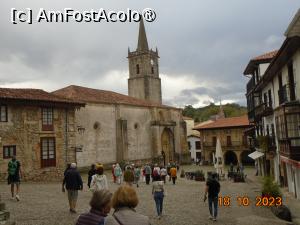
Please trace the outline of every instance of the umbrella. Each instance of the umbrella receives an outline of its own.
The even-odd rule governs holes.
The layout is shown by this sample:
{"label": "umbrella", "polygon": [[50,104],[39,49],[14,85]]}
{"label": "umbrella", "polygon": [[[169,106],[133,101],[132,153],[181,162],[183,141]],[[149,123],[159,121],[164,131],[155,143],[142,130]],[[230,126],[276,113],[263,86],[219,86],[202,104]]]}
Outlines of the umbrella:
{"label": "umbrella", "polygon": [[215,167],[217,171],[218,175],[220,172],[222,175],[223,167],[223,156],[222,152],[221,143],[218,137],[216,145],[216,153],[215,155],[216,159],[214,163],[215,163]]}

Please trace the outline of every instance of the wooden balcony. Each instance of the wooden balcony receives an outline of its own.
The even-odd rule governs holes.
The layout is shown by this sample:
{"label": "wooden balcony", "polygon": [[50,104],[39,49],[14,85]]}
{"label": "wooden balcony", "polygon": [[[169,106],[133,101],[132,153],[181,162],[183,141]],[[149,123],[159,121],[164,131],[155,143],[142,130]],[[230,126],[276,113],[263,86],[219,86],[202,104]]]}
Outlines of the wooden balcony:
{"label": "wooden balcony", "polygon": [[261,104],[255,108],[255,116],[258,117],[263,117],[268,116],[272,114],[273,114],[273,112],[272,103],[263,103]]}
{"label": "wooden balcony", "polygon": [[283,141],[282,140],[279,142],[280,150],[279,148],[280,155],[287,157],[290,159],[298,161],[300,161],[300,146],[291,146],[291,139]]}

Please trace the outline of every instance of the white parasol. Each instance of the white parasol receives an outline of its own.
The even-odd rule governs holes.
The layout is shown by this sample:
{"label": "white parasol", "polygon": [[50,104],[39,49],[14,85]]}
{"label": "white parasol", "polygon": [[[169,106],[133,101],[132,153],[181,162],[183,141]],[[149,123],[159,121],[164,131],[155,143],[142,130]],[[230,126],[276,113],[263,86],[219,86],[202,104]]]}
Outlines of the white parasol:
{"label": "white parasol", "polygon": [[214,164],[215,164],[216,171],[218,174],[222,174],[223,168],[224,167],[223,164],[223,156],[222,152],[221,143],[218,137],[216,145],[216,151]]}

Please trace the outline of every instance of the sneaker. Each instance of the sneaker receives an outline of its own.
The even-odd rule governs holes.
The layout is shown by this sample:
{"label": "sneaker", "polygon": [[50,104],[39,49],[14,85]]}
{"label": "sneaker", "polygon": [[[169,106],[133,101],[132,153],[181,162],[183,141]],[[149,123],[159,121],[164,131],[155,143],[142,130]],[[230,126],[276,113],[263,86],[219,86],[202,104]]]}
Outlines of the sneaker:
{"label": "sneaker", "polygon": [[19,195],[16,195],[16,200],[19,201],[20,201],[20,199]]}
{"label": "sneaker", "polygon": [[212,220],[213,220],[213,216],[209,216],[209,219]]}
{"label": "sneaker", "polygon": [[214,216],[213,221],[217,221],[217,220]]}

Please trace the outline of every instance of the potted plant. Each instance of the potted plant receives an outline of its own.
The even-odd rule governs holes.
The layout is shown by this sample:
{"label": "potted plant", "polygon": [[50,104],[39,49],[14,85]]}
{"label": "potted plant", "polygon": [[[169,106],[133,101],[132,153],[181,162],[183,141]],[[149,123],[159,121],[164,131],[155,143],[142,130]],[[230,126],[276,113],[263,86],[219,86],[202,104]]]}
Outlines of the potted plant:
{"label": "potted plant", "polygon": [[277,197],[281,197],[282,195],[279,185],[275,182],[273,181],[272,177],[264,177],[262,189],[262,197],[272,197],[276,198]]}
{"label": "potted plant", "polygon": [[184,169],[181,169],[180,177],[183,178],[185,178],[185,173]]}
{"label": "potted plant", "polygon": [[235,173],[234,176],[234,182],[245,182],[244,175],[243,173],[239,172],[237,173]]}
{"label": "potted plant", "polygon": [[205,181],[205,179],[204,172],[201,170],[197,170],[197,172],[196,170],[194,174],[195,176],[195,181]]}

